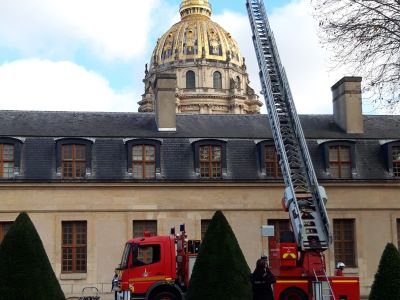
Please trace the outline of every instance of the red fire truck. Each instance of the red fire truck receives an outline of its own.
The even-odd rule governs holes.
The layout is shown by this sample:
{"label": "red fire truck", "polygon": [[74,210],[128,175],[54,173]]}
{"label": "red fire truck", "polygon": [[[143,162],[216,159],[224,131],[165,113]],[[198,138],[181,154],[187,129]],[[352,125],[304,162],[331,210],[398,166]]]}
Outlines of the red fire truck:
{"label": "red fire truck", "polygon": [[185,230],[185,226],[181,225],[179,234],[175,235],[175,229],[171,229],[171,236],[152,236],[148,233],[144,232],[144,237],[133,239],[127,242],[125,247],[120,265],[116,270],[118,278],[117,287],[116,286],[118,300],[131,300],[135,299],[158,300],[180,300],[184,299],[183,294],[187,289],[191,273],[199,250],[200,244],[200,240],[187,240],[187,236]]}

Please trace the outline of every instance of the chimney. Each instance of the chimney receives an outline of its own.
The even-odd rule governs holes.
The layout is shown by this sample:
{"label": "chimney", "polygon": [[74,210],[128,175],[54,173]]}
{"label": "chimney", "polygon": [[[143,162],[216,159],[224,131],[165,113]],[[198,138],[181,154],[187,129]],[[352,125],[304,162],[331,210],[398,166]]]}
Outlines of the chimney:
{"label": "chimney", "polygon": [[158,131],[176,131],[176,87],[177,85],[176,74],[165,73],[163,74],[157,74],[155,80],[155,100],[154,105],[156,118],[156,122]]}
{"label": "chimney", "polygon": [[361,93],[361,85],[362,77],[344,77],[331,87],[333,98],[333,114],[336,124],[347,133],[364,133],[363,124],[362,106]]}

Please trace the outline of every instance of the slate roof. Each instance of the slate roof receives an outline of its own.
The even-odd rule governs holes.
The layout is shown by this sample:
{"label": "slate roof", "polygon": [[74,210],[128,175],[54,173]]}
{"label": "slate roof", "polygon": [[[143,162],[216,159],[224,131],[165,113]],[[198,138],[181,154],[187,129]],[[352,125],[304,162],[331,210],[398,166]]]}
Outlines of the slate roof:
{"label": "slate roof", "polygon": [[[153,113],[124,113],[102,112],[58,112],[36,111],[0,111],[0,136],[75,137],[180,137],[203,138],[207,137],[232,138],[272,138],[267,115],[199,115],[177,114],[177,133],[158,133]],[[400,115],[370,115],[364,116],[365,134],[345,134],[335,123],[332,115],[300,115],[301,122],[306,137],[323,139],[342,138],[368,139],[372,138],[387,139],[400,138]]]}
{"label": "slate roof", "polygon": [[[192,142],[197,139],[206,138],[218,138],[226,141],[227,157],[227,169],[222,180],[231,181],[260,181],[271,180],[260,174],[260,165],[257,153],[256,141],[273,138],[266,115],[195,115],[181,114],[177,115],[177,132],[172,133],[158,132],[153,113],[57,112],[32,111],[0,111],[0,137],[24,137],[23,149],[21,153],[22,169],[19,176],[12,180],[21,181],[61,181],[60,176],[56,174],[56,154],[55,139],[62,137],[82,137],[95,139],[92,149],[92,174],[84,181],[133,181],[127,170],[127,151],[124,138],[155,138],[161,140],[161,172],[155,181],[199,181],[199,175],[195,172]],[[331,179],[325,169],[320,145],[322,141],[335,139],[352,140],[356,143],[356,164],[357,172],[352,181],[376,180],[395,180],[388,170],[382,145],[385,141],[400,140],[400,115],[382,116],[364,115],[365,132],[361,134],[347,134],[336,125],[332,115],[301,115],[300,117],[317,175],[321,179]]]}

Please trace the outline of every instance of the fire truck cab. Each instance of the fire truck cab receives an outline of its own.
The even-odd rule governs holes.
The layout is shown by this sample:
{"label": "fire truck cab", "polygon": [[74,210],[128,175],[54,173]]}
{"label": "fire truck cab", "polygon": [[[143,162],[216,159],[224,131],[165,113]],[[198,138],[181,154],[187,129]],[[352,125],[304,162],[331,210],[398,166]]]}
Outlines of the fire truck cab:
{"label": "fire truck cab", "polygon": [[146,232],[142,238],[134,238],[126,243],[120,264],[116,270],[118,277],[118,283],[115,289],[117,292],[117,299],[126,300],[136,299],[153,300],[183,300],[183,294],[187,288],[192,270],[200,245],[200,241],[188,240],[183,227],[180,235],[171,234],[171,236],[152,236]]}

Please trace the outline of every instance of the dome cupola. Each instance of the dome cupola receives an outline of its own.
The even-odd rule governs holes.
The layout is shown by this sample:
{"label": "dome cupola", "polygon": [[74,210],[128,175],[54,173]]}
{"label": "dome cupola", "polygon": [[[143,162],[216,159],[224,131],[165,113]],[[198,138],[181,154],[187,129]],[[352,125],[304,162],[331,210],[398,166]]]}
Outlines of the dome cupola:
{"label": "dome cupola", "polygon": [[175,73],[177,80],[177,112],[198,113],[259,113],[262,104],[250,86],[244,58],[241,54],[238,45],[231,35],[218,24],[211,20],[212,8],[208,0],[183,0],[180,6],[181,21],[175,24],[158,40],[151,57],[150,66],[146,66],[144,84],[145,82],[145,93],[139,103],[139,112],[150,112],[154,110],[154,81],[157,73]]}

